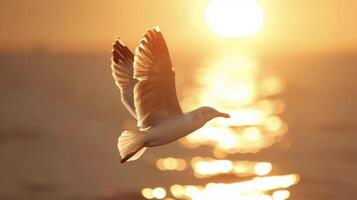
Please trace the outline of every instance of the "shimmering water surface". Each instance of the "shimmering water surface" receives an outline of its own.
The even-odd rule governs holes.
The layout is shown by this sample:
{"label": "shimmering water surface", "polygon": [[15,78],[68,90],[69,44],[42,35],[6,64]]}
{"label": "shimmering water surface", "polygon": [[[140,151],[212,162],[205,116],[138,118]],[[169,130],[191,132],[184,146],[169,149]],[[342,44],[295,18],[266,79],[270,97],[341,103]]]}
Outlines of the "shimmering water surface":
{"label": "shimmering water surface", "polygon": [[299,175],[294,173],[275,176],[269,175],[274,165],[268,160],[264,162],[228,159],[230,154],[237,154],[256,153],[280,141],[288,131],[288,125],[280,115],[285,111],[285,103],[278,97],[285,89],[284,82],[274,74],[265,74],[258,62],[250,56],[223,56],[205,62],[205,66],[197,69],[194,73],[195,87],[189,86],[185,89],[185,95],[181,103],[184,110],[191,110],[203,105],[210,106],[231,115],[231,119],[220,119],[212,121],[199,130],[180,140],[180,144],[185,148],[194,149],[204,145],[211,146],[211,157],[193,157],[187,160],[173,157],[157,159],[156,165],[159,170],[166,171],[176,171],[191,170],[196,178],[214,177],[218,175],[228,175],[240,177],[247,177],[247,180],[241,181],[237,180],[229,183],[208,181],[203,185],[182,185],[178,183],[170,186],[142,189],[142,195],[148,199],[172,199],[217,200],[237,199],[246,200],[283,200],[289,198],[290,194],[289,187],[299,182]]}
{"label": "shimmering water surface", "polygon": [[355,183],[356,177],[356,125],[357,115],[356,68],[357,60],[355,55],[284,55],[255,56],[223,54],[219,55],[171,55],[175,67],[178,96],[185,111],[204,105],[213,106],[232,115],[232,119],[216,119],[200,130],[179,141],[165,146],[149,149],[139,161],[121,164],[116,145],[119,134],[125,129],[131,130],[137,125],[122,105],[118,91],[113,82],[110,69],[110,53],[104,55],[74,55],[26,54],[0,55],[0,158],[0,199],[20,200],[24,199],[45,200],[82,199],[89,200],[132,200],[151,199],[182,200],[261,199],[265,200],[296,199],[313,200],[356,199]]}

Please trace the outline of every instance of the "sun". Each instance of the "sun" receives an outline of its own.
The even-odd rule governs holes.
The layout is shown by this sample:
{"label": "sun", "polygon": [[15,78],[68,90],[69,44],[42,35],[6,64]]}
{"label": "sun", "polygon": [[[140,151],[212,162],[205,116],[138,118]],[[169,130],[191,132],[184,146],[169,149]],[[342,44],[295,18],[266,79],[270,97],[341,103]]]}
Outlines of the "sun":
{"label": "sun", "polygon": [[205,15],[208,25],[212,31],[219,35],[223,37],[236,37],[249,36],[254,34],[260,30],[263,25],[264,21],[264,16],[263,11],[261,7],[256,0],[213,0],[207,7]]}

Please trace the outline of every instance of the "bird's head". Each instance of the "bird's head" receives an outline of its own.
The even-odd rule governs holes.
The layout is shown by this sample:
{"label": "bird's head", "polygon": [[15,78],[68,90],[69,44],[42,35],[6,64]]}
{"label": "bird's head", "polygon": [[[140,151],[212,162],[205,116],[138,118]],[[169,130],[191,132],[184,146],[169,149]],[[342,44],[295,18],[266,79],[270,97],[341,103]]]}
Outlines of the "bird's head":
{"label": "bird's head", "polygon": [[204,106],[192,111],[191,113],[192,119],[192,121],[196,124],[201,127],[202,126],[209,121],[215,118],[219,117],[230,118],[230,115],[226,113],[220,112],[213,108],[212,107]]}

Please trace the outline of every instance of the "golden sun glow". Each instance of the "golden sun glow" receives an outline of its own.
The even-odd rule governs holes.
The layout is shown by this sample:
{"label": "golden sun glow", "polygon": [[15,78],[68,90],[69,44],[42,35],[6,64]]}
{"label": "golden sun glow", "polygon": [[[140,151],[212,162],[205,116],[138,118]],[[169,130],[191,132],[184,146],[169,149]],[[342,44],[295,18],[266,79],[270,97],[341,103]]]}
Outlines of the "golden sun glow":
{"label": "golden sun glow", "polygon": [[208,5],[205,16],[209,27],[217,34],[224,37],[234,37],[249,36],[254,34],[262,27],[264,20],[264,16],[263,11],[261,7],[256,0],[212,0],[212,2]]}

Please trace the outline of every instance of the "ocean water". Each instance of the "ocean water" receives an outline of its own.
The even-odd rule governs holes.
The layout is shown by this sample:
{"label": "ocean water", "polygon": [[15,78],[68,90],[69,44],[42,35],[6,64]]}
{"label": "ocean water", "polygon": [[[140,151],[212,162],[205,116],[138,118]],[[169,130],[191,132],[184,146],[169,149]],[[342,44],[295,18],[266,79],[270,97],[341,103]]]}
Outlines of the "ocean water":
{"label": "ocean water", "polygon": [[[270,163],[272,168],[266,176],[298,175],[299,181],[290,187],[277,190],[289,190],[289,199],[313,200],[318,199],[356,199],[357,160],[356,134],[357,128],[357,79],[357,57],[353,54],[314,55],[268,55],[251,57],[249,62],[253,62],[258,71],[253,82],[243,84],[242,88],[257,84],[269,77],[273,77],[278,80],[280,91],[267,95],[262,95],[260,90],[253,92],[256,98],[282,101],[285,109],[278,114],[279,119],[287,125],[286,130],[269,145],[249,151],[243,147],[229,154],[222,150],[214,155],[215,143],[202,145],[197,148],[187,148],[184,141],[151,149],[138,161],[120,165],[116,144],[118,136],[123,129],[133,127],[135,123],[121,104],[119,93],[112,80],[109,55],[55,55],[39,54],[0,54],[0,199],[118,199],[122,200],[143,199],[142,189],[161,187],[165,189],[168,197],[175,199],[170,192],[170,186],[177,184],[181,185],[204,186],[208,183],[237,183],[251,180],[256,174],[241,176],[230,172],[206,177],[198,177],[194,167],[191,163],[193,157],[209,157],[216,160],[245,161]],[[194,98],[204,102],[209,98],[203,95],[202,88],[206,88],[208,92],[218,84],[224,85],[228,79],[232,85],[239,85],[233,81],[236,74],[244,81],[246,76],[237,72],[231,73],[231,69],[221,68],[219,62],[212,68],[204,55],[173,55],[173,61],[176,72],[178,96],[185,108],[196,106],[197,102],[185,104],[184,99]],[[158,169],[157,160],[169,157],[179,158],[185,161],[185,169],[171,171]],[[231,75],[210,82],[217,73],[224,74],[225,70]],[[240,109],[251,105],[237,101],[237,107],[226,109]],[[256,199],[269,199],[266,195],[274,197],[269,189],[265,195],[256,197]],[[201,69],[212,69],[207,79],[202,79],[205,75]],[[233,66],[247,65],[238,60]],[[238,93],[229,104],[237,98],[245,100]],[[257,141],[253,139],[249,145],[257,145]],[[209,101],[214,105],[220,103]],[[245,69],[240,73],[248,73]],[[228,64],[223,62],[222,67]],[[233,196],[228,199],[237,199]]]}

